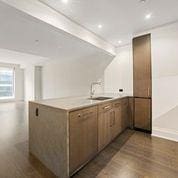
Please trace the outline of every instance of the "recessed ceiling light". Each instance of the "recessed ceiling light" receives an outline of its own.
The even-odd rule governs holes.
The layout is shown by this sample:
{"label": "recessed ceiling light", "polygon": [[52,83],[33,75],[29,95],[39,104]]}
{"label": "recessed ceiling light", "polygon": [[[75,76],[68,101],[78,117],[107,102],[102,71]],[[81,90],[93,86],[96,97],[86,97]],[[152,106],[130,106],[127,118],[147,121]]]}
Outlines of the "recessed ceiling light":
{"label": "recessed ceiling light", "polygon": [[99,30],[100,29],[103,27],[100,23],[98,26]]}
{"label": "recessed ceiling light", "polygon": [[119,40],[118,43],[121,44],[122,42],[123,41]]}
{"label": "recessed ceiling light", "polygon": [[140,0],[141,3],[144,3],[148,0]]}
{"label": "recessed ceiling light", "polygon": [[61,0],[63,4],[64,3],[67,4],[68,2],[68,0]]}
{"label": "recessed ceiling light", "polygon": [[150,19],[152,16],[152,14],[150,13],[145,15],[145,19]]}

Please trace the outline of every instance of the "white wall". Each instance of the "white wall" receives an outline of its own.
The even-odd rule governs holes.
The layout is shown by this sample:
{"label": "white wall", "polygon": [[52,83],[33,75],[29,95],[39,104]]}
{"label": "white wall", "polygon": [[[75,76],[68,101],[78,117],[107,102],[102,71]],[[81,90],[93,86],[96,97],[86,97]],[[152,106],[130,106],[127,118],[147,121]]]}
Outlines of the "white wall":
{"label": "white wall", "polygon": [[[107,65],[111,62],[112,58],[113,57],[103,54],[101,55],[96,55],[79,59],[65,60],[60,60],[47,63],[43,66],[43,98],[54,98],[70,96],[75,96],[88,95],[89,97],[90,86],[91,82],[94,82],[98,80],[102,80],[103,82],[104,71]],[[96,88],[97,92],[103,92],[103,86]]]}
{"label": "white wall", "polygon": [[34,77],[35,83],[34,88],[35,86],[34,93],[35,100],[41,100],[43,98],[42,95],[42,66],[35,66],[35,76]]}
{"label": "white wall", "polygon": [[170,108],[174,108],[178,103],[178,52],[177,48],[178,44],[178,23],[162,28],[153,30],[152,33],[152,55],[153,59],[152,64],[153,86],[153,104],[156,106],[160,106],[155,108],[153,111],[154,120],[155,119],[170,110]]}
{"label": "white wall", "polygon": [[169,25],[158,29],[152,30],[152,64],[153,86],[153,134],[158,135],[169,138],[171,138],[178,141],[178,121],[177,117],[178,109],[178,49],[177,51],[178,45],[178,23],[174,23],[176,24]]}
{"label": "white wall", "polygon": [[34,65],[29,65],[29,66],[25,68],[25,86],[24,84],[25,92],[25,101],[34,100],[35,98],[35,69]]}
{"label": "white wall", "polygon": [[26,102],[34,100],[41,100],[42,98],[42,66],[29,65],[25,67],[25,87],[24,85],[25,89],[25,100]]}
{"label": "white wall", "polygon": [[11,67],[15,69],[15,99],[1,100],[1,102],[14,101],[19,101],[24,100],[24,70],[20,68],[20,65],[5,63],[1,63],[0,61],[0,66],[5,67]]}
{"label": "white wall", "polygon": [[43,67],[43,96],[46,100],[46,98],[53,98],[71,96],[89,95],[90,85],[92,81],[102,80],[103,86],[101,87],[97,87],[97,93],[105,92],[110,93],[118,93],[119,89],[122,88],[124,89],[124,93],[126,93],[132,96],[133,94],[133,68],[132,51],[132,47],[133,46],[129,45],[118,49],[118,55],[113,59],[111,56],[110,58],[103,56],[98,57],[94,56],[82,59],[64,60],[60,60],[51,62],[47,62]]}
{"label": "white wall", "polygon": [[132,45],[127,45],[129,46],[125,46],[118,49],[118,54],[113,60],[107,67],[104,73],[105,88],[105,92],[108,93],[118,93],[120,88],[124,90],[124,93],[126,93],[132,96],[133,94],[133,66],[132,49]]}
{"label": "white wall", "polygon": [[15,100],[18,101],[23,101],[24,99],[24,69],[22,69],[18,67],[16,68],[15,69]]}

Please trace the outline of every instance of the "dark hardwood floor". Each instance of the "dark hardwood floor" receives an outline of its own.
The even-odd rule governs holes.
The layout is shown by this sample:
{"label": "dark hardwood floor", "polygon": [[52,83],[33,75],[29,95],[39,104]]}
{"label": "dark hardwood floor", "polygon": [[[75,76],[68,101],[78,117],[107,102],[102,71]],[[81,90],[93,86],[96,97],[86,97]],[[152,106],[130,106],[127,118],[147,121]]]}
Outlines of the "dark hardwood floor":
{"label": "dark hardwood floor", "polygon": [[41,163],[28,153],[28,125],[27,108],[24,104],[23,102],[19,103],[10,103],[0,104],[0,178],[56,178],[53,174],[44,167]]}
{"label": "dark hardwood floor", "polygon": [[[106,148],[93,160],[74,176],[73,178],[148,178],[178,178],[178,143],[150,136],[150,135],[138,132],[128,130],[125,132]],[[8,103],[6,104],[0,104],[0,178],[56,178],[49,170],[44,167],[41,163],[28,153],[28,119],[26,106],[22,103]]]}

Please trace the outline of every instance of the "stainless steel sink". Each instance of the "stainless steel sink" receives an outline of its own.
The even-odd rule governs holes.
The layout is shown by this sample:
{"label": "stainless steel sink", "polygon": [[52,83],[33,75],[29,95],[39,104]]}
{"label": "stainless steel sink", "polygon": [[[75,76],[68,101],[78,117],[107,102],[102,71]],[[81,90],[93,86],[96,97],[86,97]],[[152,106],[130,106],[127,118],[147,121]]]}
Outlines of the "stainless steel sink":
{"label": "stainless steel sink", "polygon": [[95,97],[93,98],[89,98],[89,100],[99,100],[100,101],[112,99],[112,97]]}

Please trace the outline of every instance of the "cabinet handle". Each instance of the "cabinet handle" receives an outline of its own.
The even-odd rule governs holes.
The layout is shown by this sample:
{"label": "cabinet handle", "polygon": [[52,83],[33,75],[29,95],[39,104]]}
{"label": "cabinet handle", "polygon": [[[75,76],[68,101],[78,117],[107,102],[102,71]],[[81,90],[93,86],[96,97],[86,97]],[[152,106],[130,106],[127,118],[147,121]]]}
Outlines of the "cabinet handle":
{"label": "cabinet handle", "polygon": [[78,117],[81,117],[81,114],[78,114]]}
{"label": "cabinet handle", "polygon": [[40,109],[36,108],[35,113],[35,114],[38,118],[39,114],[39,110]]}
{"label": "cabinet handle", "polygon": [[150,95],[150,88],[148,87],[147,92],[148,98]]}
{"label": "cabinet handle", "polygon": [[102,109],[109,109],[110,107],[111,106],[106,106]]}

